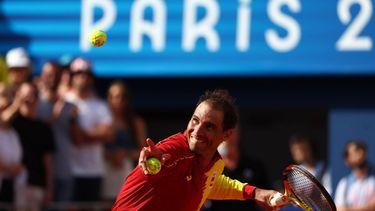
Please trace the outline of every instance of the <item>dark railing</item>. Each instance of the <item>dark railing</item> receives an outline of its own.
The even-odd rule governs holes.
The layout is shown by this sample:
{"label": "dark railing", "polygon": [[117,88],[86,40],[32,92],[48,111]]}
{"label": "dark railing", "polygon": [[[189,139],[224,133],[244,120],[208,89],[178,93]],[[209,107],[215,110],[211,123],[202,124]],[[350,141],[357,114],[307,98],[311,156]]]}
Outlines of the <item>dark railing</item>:
{"label": "dark railing", "polygon": [[[102,202],[53,202],[46,207],[42,210],[60,211],[71,210],[82,210],[101,211],[110,211],[113,204],[114,203]],[[14,204],[4,203],[0,203],[0,210],[3,211],[12,211],[16,210],[16,208]]]}

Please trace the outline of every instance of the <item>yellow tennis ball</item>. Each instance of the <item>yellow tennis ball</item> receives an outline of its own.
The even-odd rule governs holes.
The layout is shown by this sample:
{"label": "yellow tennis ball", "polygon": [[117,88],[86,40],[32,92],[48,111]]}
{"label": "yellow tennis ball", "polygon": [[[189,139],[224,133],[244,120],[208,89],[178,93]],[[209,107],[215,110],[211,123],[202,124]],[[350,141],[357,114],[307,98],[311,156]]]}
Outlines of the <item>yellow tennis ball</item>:
{"label": "yellow tennis ball", "polygon": [[150,157],[152,158],[148,158],[146,163],[147,169],[150,174],[157,174],[161,169],[161,163],[158,158]]}
{"label": "yellow tennis ball", "polygon": [[91,33],[90,38],[90,43],[94,46],[99,47],[103,45],[106,41],[107,37],[105,32],[101,30],[95,30]]}

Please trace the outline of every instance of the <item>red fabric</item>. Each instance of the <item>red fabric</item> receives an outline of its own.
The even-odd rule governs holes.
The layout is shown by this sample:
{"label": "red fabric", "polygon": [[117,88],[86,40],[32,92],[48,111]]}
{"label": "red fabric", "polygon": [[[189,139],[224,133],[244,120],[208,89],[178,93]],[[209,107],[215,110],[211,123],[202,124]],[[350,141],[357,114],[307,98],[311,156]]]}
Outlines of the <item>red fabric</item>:
{"label": "red fabric", "polygon": [[246,185],[245,186],[243,191],[244,197],[244,199],[254,199],[255,197],[255,193],[256,187],[254,186],[252,186],[248,184]]}
{"label": "red fabric", "polygon": [[144,175],[140,168],[136,167],[127,178],[122,188],[111,211],[140,210],[159,210],[188,211],[197,210],[202,199],[204,184],[206,180],[203,169],[198,168],[196,157],[189,149],[186,137],[182,134],[177,134],[164,140],[156,145],[161,151],[171,154],[171,158],[167,160],[158,174],[154,175]]}

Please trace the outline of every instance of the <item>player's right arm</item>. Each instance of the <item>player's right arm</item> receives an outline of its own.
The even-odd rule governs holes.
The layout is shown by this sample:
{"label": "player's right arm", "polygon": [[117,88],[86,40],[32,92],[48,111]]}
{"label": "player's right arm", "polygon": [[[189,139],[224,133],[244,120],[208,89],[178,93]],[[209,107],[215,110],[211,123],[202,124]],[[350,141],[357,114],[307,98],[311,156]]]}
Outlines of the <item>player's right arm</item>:
{"label": "player's right arm", "polygon": [[[248,198],[250,198],[249,199],[254,197],[254,192],[256,188],[253,186],[251,186],[251,189],[247,189],[247,192],[245,191],[246,183],[243,183],[237,180],[232,179],[224,175],[220,175],[216,180],[214,186],[213,186],[209,196],[208,195],[208,199],[215,200],[244,200]],[[244,194],[244,190],[246,193],[247,194]]]}
{"label": "player's right arm", "polygon": [[[258,188],[250,185],[246,183],[243,183],[237,180],[232,179],[224,175],[220,175],[217,179],[209,196],[208,199],[219,200],[246,200],[250,199],[255,201],[265,207],[274,208],[269,204],[274,195],[278,193],[277,191]],[[279,206],[281,205],[276,205]]]}

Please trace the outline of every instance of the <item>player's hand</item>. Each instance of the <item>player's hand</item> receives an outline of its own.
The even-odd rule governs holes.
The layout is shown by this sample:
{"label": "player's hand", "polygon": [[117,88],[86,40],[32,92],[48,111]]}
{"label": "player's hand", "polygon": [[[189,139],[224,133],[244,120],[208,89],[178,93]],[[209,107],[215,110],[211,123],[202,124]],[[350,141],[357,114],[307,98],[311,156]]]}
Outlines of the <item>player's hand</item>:
{"label": "player's hand", "polygon": [[147,146],[142,148],[141,152],[140,153],[139,160],[138,164],[142,171],[143,171],[145,175],[149,174],[149,173],[146,166],[146,162],[147,158],[152,157],[154,157],[160,160],[162,165],[164,164],[166,160],[167,160],[171,157],[170,154],[164,153],[158,149],[157,148],[154,143],[150,138],[147,138],[146,140]]}
{"label": "player's hand", "polygon": [[277,193],[273,195],[269,203],[272,206],[285,206],[286,203],[288,203],[288,200],[286,196],[279,192],[275,192]]}
{"label": "player's hand", "polygon": [[277,210],[282,207],[286,205],[287,201],[287,200],[283,195],[282,198],[275,204],[271,204],[271,200],[277,195],[282,194],[276,191],[272,190],[268,190],[257,188],[255,191],[255,196],[254,200],[260,205],[262,206],[267,210]]}

